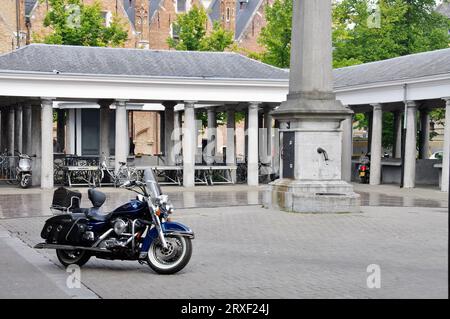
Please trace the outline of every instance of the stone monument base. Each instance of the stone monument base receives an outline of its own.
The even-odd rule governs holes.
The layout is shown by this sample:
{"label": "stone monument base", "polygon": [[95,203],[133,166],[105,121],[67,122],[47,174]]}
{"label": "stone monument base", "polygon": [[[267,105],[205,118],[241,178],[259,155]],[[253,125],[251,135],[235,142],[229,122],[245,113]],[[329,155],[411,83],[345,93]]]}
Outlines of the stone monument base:
{"label": "stone monument base", "polygon": [[309,213],[355,213],[360,212],[360,196],[353,191],[353,186],[344,181],[305,181],[290,179],[279,179],[269,184],[264,193],[263,200],[263,207],[277,209],[290,212]]}

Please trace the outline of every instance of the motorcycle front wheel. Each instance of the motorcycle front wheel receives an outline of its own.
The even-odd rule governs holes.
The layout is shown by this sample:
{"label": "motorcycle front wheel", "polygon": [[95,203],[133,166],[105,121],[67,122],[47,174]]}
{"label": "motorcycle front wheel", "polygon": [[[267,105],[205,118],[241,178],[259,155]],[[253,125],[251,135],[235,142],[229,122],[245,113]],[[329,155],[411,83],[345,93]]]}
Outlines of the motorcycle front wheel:
{"label": "motorcycle front wheel", "polygon": [[20,183],[21,188],[28,188],[31,184],[31,176],[29,175],[26,175],[22,176]]}
{"label": "motorcycle front wheel", "polygon": [[56,252],[57,257],[60,262],[63,266],[67,267],[70,265],[77,265],[81,267],[82,266],[86,263],[87,263],[91,256],[88,251],[82,250],[67,250],[57,249]]}
{"label": "motorcycle front wheel", "polygon": [[165,237],[168,247],[164,249],[159,238],[155,239],[152,243],[148,252],[147,259],[148,265],[156,272],[160,274],[173,274],[183,269],[188,263],[192,254],[192,244],[191,239],[183,236],[171,235]]}

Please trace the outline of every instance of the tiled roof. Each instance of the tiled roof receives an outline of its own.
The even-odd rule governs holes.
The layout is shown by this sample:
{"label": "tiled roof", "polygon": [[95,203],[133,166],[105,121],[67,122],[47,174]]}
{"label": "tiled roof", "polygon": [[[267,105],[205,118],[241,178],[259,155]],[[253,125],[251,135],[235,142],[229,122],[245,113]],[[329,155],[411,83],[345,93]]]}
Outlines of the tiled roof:
{"label": "tiled roof", "polygon": [[177,51],[131,49],[115,48],[69,46],[38,44],[31,44],[13,52],[0,56],[0,71],[5,70],[29,72],[43,72],[52,73],[55,69],[61,73],[104,75],[122,75],[152,77],[181,77],[204,78],[255,79],[287,79],[288,75],[287,71],[248,58],[240,54],[229,52],[211,52]]}

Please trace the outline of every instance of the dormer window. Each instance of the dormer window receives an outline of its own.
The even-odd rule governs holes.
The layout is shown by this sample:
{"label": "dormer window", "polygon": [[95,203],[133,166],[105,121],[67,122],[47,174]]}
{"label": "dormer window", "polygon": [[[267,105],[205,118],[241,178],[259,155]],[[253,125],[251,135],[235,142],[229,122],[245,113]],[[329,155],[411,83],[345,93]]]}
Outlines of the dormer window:
{"label": "dormer window", "polygon": [[187,10],[187,0],[176,0],[176,10],[177,14],[179,12],[186,12]]}

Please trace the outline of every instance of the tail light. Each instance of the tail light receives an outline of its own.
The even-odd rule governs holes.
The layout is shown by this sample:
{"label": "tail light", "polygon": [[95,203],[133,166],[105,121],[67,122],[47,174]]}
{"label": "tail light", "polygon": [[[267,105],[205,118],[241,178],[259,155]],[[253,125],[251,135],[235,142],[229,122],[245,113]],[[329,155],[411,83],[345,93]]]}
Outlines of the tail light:
{"label": "tail light", "polygon": [[364,165],[362,166],[361,167],[361,171],[366,171],[366,166]]}

